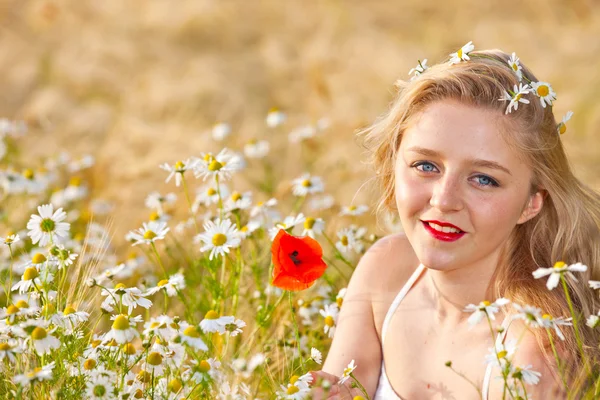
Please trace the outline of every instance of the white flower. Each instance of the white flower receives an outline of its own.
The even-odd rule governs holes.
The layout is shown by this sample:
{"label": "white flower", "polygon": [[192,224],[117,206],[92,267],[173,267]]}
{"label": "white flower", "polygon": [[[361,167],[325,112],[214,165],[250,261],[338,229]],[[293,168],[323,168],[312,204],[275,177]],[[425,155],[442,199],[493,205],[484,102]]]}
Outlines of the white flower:
{"label": "white flower", "polygon": [[293,194],[296,196],[305,196],[308,194],[313,194],[323,192],[324,188],[324,185],[321,178],[314,176],[312,178],[308,172],[300,177],[293,180]]}
{"label": "white flower", "polygon": [[539,383],[539,378],[541,377],[541,373],[531,370],[532,365],[528,365],[523,367],[517,367],[512,365],[510,370],[509,375],[515,379],[520,380],[522,379],[526,384],[531,385],[535,385]]}
{"label": "white flower", "polygon": [[4,238],[0,238],[0,245],[3,245],[10,246],[20,241],[20,236],[17,234],[11,234],[13,235],[9,235]]}
{"label": "white flower", "polygon": [[100,399],[105,400],[111,400],[116,398],[113,393],[114,389],[114,386],[109,377],[98,374],[94,374],[94,376],[89,379],[86,384],[86,394],[85,399],[92,399],[96,400]]}
{"label": "white flower", "polygon": [[129,233],[131,240],[135,240],[133,246],[137,245],[142,243],[151,244],[156,241],[164,239],[170,228],[167,227],[167,223],[163,221],[151,221],[148,223],[144,222],[142,227],[134,231],[130,231]]}
{"label": "white flower", "polygon": [[161,376],[163,371],[164,371],[163,360],[164,359],[163,354],[157,351],[153,351],[148,354],[144,366],[144,370],[156,376]]}
{"label": "white flower", "polygon": [[156,210],[160,215],[164,212],[163,208],[163,204],[173,204],[177,199],[177,195],[174,193],[168,193],[165,195],[161,195],[158,191],[153,191],[146,197],[145,202],[146,207]]}
{"label": "white flower", "polygon": [[239,319],[235,319],[234,321],[226,324],[225,327],[225,331],[231,335],[229,336],[236,336],[240,333],[242,333],[242,328],[246,326],[246,324],[243,320]]}
{"label": "white flower", "polygon": [[568,111],[566,115],[562,118],[562,122],[560,122],[557,126],[557,130],[559,134],[563,134],[565,133],[567,129],[566,122],[569,121],[573,114],[573,112],[572,111]]}
{"label": "white flower", "polygon": [[429,68],[426,64],[427,64],[427,59],[422,60],[424,61],[418,60],[417,66],[411,69],[408,74],[413,76],[411,77],[411,81],[415,79],[426,70]]}
{"label": "white flower", "polygon": [[224,334],[226,330],[226,325],[231,324],[235,322],[235,318],[232,316],[225,316],[221,317],[213,310],[209,310],[206,314],[204,318],[200,323],[200,327],[204,333],[217,332],[220,334]]}
{"label": "white flower", "polygon": [[573,318],[568,318],[566,319],[562,317],[555,318],[548,314],[544,314],[539,321],[542,327],[550,329],[550,328],[554,328],[557,335],[561,340],[566,340],[562,332],[558,326],[570,326],[573,324],[570,322]]}
{"label": "white flower", "polygon": [[290,143],[298,143],[307,139],[311,138],[315,136],[317,132],[317,130],[314,126],[310,125],[305,125],[300,127],[299,127],[290,132],[288,136]]}
{"label": "white flower", "polygon": [[357,206],[351,205],[353,206],[346,206],[342,207],[342,209],[340,213],[341,216],[347,215],[352,216],[358,216],[363,214],[367,211],[368,211],[369,207],[365,205],[361,205]]}
{"label": "white flower", "polygon": [[152,301],[143,297],[147,294],[142,293],[138,287],[126,288],[124,284],[120,283],[115,286],[114,289],[103,288],[100,295],[107,296],[101,306],[105,310],[110,312],[113,311],[113,305],[120,301],[123,305],[128,307],[128,314],[131,314],[132,312],[138,305],[147,309],[152,306]]}
{"label": "white flower", "polygon": [[591,288],[595,290],[600,289],[600,281],[596,281],[590,280],[588,283],[590,287]]}
{"label": "white flower", "polygon": [[597,315],[591,315],[588,317],[586,321],[586,325],[592,329],[594,329],[600,326],[600,310]]}
{"label": "white flower", "polygon": [[506,343],[500,343],[495,347],[490,347],[488,353],[485,357],[487,364],[491,364],[498,367],[502,368],[504,364],[510,361],[515,353],[517,348],[517,339],[506,340]]}
{"label": "white flower", "polygon": [[269,112],[266,117],[266,123],[268,127],[273,128],[278,126],[284,123],[286,119],[286,115],[281,111],[276,108],[272,108]]}
{"label": "white flower", "polygon": [[234,191],[227,199],[224,205],[225,211],[230,212],[236,210],[244,210],[250,208],[252,203],[252,192],[248,191],[241,193]]}
{"label": "white flower", "polygon": [[353,251],[360,254],[364,251],[364,246],[362,242],[362,238],[366,232],[366,228],[362,227],[359,228],[354,225],[349,226],[351,227],[341,229],[337,234],[339,241],[335,244],[337,249],[342,253],[348,255]]}
{"label": "white flower", "polygon": [[164,289],[169,297],[177,295],[177,292],[180,291],[186,287],[184,278],[183,273],[179,272],[172,275],[167,279],[160,280],[155,287],[148,289],[144,295],[147,296],[152,295],[159,291],[159,290]]}
{"label": "white flower", "polygon": [[320,365],[322,362],[322,353],[317,349],[313,347],[311,349],[311,359],[316,363]]}
{"label": "white flower", "polygon": [[45,365],[41,368],[36,368],[27,373],[14,376],[13,380],[16,384],[24,386],[34,382],[37,382],[52,379],[52,371],[55,365],[55,361]]}
{"label": "white flower", "polygon": [[304,236],[306,235],[314,239],[316,235],[322,234],[325,224],[324,220],[320,218],[307,217],[304,222],[304,229],[301,235]]}
{"label": "white flower", "polygon": [[545,276],[550,275],[546,285],[549,291],[558,286],[561,276],[565,273],[571,277],[576,283],[577,281],[575,275],[571,272],[584,272],[587,270],[587,266],[580,263],[569,265],[561,261],[557,261],[552,268],[539,268],[532,273],[535,279],[538,279]]}
{"label": "white flower", "polygon": [[526,84],[519,83],[519,86],[515,85],[514,86],[512,95],[506,90],[503,98],[497,99],[500,101],[510,101],[506,109],[505,114],[507,114],[511,112],[514,107],[515,112],[518,108],[518,103],[520,102],[526,104],[530,104],[529,100],[522,96],[531,92],[530,87]]}
{"label": "white flower", "polygon": [[56,349],[61,346],[61,342],[57,338],[50,334],[48,332],[46,329],[40,326],[38,326],[33,329],[30,336],[30,339],[36,351],[40,355],[50,353],[52,349]]}
{"label": "white flower", "polygon": [[290,215],[285,218],[283,222],[277,222],[274,227],[269,229],[269,236],[271,241],[273,240],[281,228],[282,229],[288,231],[292,228],[299,224],[304,222],[306,218],[301,212],[296,216]]}
{"label": "white flower", "polygon": [[248,158],[257,159],[264,158],[268,154],[270,149],[270,145],[268,141],[264,140],[253,140],[249,142],[244,146],[244,153]]}
{"label": "white flower", "polygon": [[233,173],[240,170],[244,167],[245,163],[242,157],[238,154],[233,152],[226,148],[224,148],[215,156],[210,153],[204,154],[202,158],[198,159],[198,162],[195,167],[194,173],[197,179],[201,177],[205,180],[210,177],[215,179],[218,177],[220,182],[229,179]]}
{"label": "white flower", "polygon": [[9,339],[5,343],[4,341],[0,342],[0,361],[6,360],[10,363],[16,363],[16,353],[22,353],[23,349],[20,345],[18,341]]}
{"label": "white flower", "polygon": [[343,303],[343,300],[346,294],[347,290],[347,288],[342,288],[338,293],[336,296],[336,302],[339,308],[340,306],[340,309]]}
{"label": "white flower", "polygon": [[217,141],[221,141],[228,137],[229,136],[231,132],[231,128],[229,124],[221,122],[214,125],[212,129],[212,135],[213,139]]}
{"label": "white flower", "polygon": [[[20,281],[16,283],[12,286],[11,291],[18,290],[20,294],[28,292],[34,287],[41,288],[42,283],[39,277],[39,271],[34,267],[29,267],[25,269],[25,270]],[[48,276],[45,277],[47,281],[51,281],[52,274],[48,273]]]}
{"label": "white flower", "polygon": [[194,169],[198,162],[198,160],[189,158],[184,161],[178,161],[172,166],[167,163],[163,163],[160,168],[170,173],[169,174],[164,183],[168,183],[175,175],[175,182],[177,187],[181,186],[182,177],[186,170]]}
{"label": "white flower", "polygon": [[318,197],[312,197],[309,201],[309,208],[313,211],[320,211],[330,209],[335,204],[335,200],[333,196],[329,195],[323,195]]}
{"label": "white flower", "polygon": [[511,302],[504,298],[499,298],[493,304],[488,301],[483,301],[479,303],[479,305],[470,304],[465,307],[464,312],[473,312],[473,314],[468,318],[468,322],[471,328],[472,327],[477,324],[487,315],[488,315],[491,320],[495,320],[495,314],[501,309],[499,308]]}
{"label": "white flower", "polygon": [[552,101],[556,100],[556,94],[549,83],[539,81],[541,82],[531,82],[530,84],[534,92],[540,99],[541,104],[544,108],[548,105],[552,106]]}
{"label": "white flower", "polygon": [[39,246],[44,246],[57,236],[62,237],[67,237],[70,228],[70,224],[62,221],[66,218],[66,214],[61,207],[55,211],[52,204],[45,204],[37,207],[39,215],[33,214],[27,224],[28,234],[31,237],[33,245],[39,242]]}
{"label": "white flower", "polygon": [[518,319],[522,319],[527,325],[533,328],[537,328],[543,326],[541,309],[528,305],[522,306],[516,303],[513,303],[513,307],[517,310],[517,314],[513,315],[512,318],[514,320]]}
{"label": "white flower", "polygon": [[474,46],[470,40],[469,42],[460,48],[457,52],[453,53],[450,54],[450,58],[449,63],[450,65],[458,63],[462,61],[466,61],[470,59],[468,55],[470,52],[474,50]]}
{"label": "white flower", "polygon": [[340,384],[344,384],[350,377],[350,375],[356,368],[357,367],[353,358],[350,363],[348,365],[344,370],[342,376],[338,382]]}
{"label": "white flower", "polygon": [[210,359],[202,360],[199,362],[196,360],[191,360],[192,366],[189,370],[187,370],[185,375],[190,375],[190,379],[195,382],[198,383],[209,380],[209,378],[215,379],[221,375],[218,370],[222,363],[214,358],[208,358]]}
{"label": "white flower", "polygon": [[229,219],[225,219],[216,224],[212,221],[207,221],[204,225],[205,232],[196,236],[196,241],[201,241],[205,244],[200,249],[201,253],[210,250],[209,260],[211,260],[215,257],[221,255],[223,256],[227,253],[229,253],[230,248],[234,248],[239,246],[241,242],[237,229],[233,223]]}
{"label": "white flower", "polygon": [[334,336],[335,331],[339,314],[339,309],[336,303],[332,303],[323,307],[325,308],[318,311],[324,318],[324,332],[327,333],[330,338]]}
{"label": "white flower", "polygon": [[67,306],[64,310],[57,325],[58,325],[66,329],[75,328],[80,324],[88,320],[89,316],[89,313],[82,311],[77,311],[73,306]]}
{"label": "white flower", "polygon": [[110,342],[113,338],[118,344],[130,343],[135,337],[140,336],[138,332],[135,328],[135,320],[124,314],[120,314],[116,316],[110,318],[114,320],[114,321],[109,332],[104,336],[104,343]]}
{"label": "white flower", "polygon": [[190,325],[185,328],[181,334],[181,342],[186,344],[191,347],[197,350],[208,351],[208,347],[207,346],[200,336],[200,331],[196,325]]}
{"label": "white flower", "polygon": [[515,73],[517,76],[519,81],[521,81],[523,76],[522,73],[522,67],[520,64],[519,58],[517,57],[515,52],[513,52],[510,59],[507,62],[510,67]]}
{"label": "white flower", "polygon": [[297,400],[301,400],[308,399],[311,394],[311,390],[309,386],[313,379],[311,374],[308,373],[299,377],[296,375],[291,378],[289,383],[287,386],[281,385],[281,391],[277,393],[278,399]]}

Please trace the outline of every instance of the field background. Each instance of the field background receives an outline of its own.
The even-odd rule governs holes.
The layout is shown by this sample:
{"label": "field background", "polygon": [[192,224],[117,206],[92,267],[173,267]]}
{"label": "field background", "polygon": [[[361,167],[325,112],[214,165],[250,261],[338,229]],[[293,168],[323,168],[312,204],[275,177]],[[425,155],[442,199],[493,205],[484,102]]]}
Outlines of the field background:
{"label": "field background", "polygon": [[[353,133],[382,113],[393,96],[393,81],[405,77],[417,59],[429,58],[429,64],[437,63],[471,39],[477,49],[495,48],[515,53],[542,79],[550,82],[558,94],[554,112],[558,120],[570,109],[575,112],[564,141],[578,176],[594,188],[600,189],[600,10],[595,1],[527,1],[480,2],[457,0],[451,2],[315,0],[311,1],[159,0],[46,1],[0,0],[0,117],[28,120],[33,130],[21,140],[32,166],[41,165],[41,157],[66,150],[74,156],[93,154],[97,162],[91,173],[92,197],[115,201],[114,224],[116,242],[147,218],[149,211],[142,202],[153,189],[182,193],[171,184],[163,184],[166,174],[157,165],[220,149],[208,133],[215,122],[230,122],[234,131],[227,145],[237,150],[252,137],[265,137],[264,116],[273,105],[288,113],[289,121],[271,142],[287,141],[287,133],[294,128],[327,116],[332,124],[320,144],[315,172],[325,177],[326,191],[347,204],[374,200],[365,189],[355,193],[372,174],[360,161],[361,152]],[[270,154],[292,179],[304,171],[293,146],[285,158]]]}

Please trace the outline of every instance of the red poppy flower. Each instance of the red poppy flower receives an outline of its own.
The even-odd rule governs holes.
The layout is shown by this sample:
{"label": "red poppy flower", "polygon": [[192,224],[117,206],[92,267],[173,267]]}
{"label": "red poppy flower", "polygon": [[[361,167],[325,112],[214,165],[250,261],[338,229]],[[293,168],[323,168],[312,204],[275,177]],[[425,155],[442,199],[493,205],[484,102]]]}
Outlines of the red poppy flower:
{"label": "red poppy flower", "polygon": [[323,275],[327,266],[322,259],[323,250],[317,241],[308,236],[300,237],[296,237],[289,234],[284,230],[280,229],[272,244],[272,261],[274,265],[273,276],[273,285],[285,290],[298,291],[306,289],[313,285],[314,281]]}

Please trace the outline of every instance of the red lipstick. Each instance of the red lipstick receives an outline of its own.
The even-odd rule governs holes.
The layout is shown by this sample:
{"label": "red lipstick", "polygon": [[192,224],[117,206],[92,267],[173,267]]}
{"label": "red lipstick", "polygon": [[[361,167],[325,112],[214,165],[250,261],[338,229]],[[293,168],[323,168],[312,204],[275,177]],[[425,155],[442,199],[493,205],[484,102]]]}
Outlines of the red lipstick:
{"label": "red lipstick", "polygon": [[[448,242],[456,241],[466,234],[466,233],[459,228],[454,225],[447,223],[441,222],[434,220],[429,221],[421,221],[425,229],[436,239]],[[462,231],[457,233],[449,232],[441,232],[435,229],[429,225],[429,222],[439,225],[443,227],[446,226],[460,230]]]}

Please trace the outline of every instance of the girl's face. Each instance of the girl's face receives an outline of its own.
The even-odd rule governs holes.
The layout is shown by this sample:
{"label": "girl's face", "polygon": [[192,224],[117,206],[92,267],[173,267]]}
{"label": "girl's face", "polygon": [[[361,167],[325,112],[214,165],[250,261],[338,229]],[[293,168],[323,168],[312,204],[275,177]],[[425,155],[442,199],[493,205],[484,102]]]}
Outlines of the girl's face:
{"label": "girl's face", "polygon": [[[498,254],[515,226],[532,218],[540,211],[543,201],[541,193],[530,194],[532,171],[505,142],[500,133],[501,117],[491,111],[473,107],[451,100],[445,100],[430,104],[419,115],[415,115],[411,125],[404,132],[395,165],[395,189],[396,203],[403,228],[419,260],[429,268],[440,270],[450,270],[478,262]],[[436,233],[435,227],[424,221],[437,221],[436,224],[451,224],[463,232],[458,234]]]}

